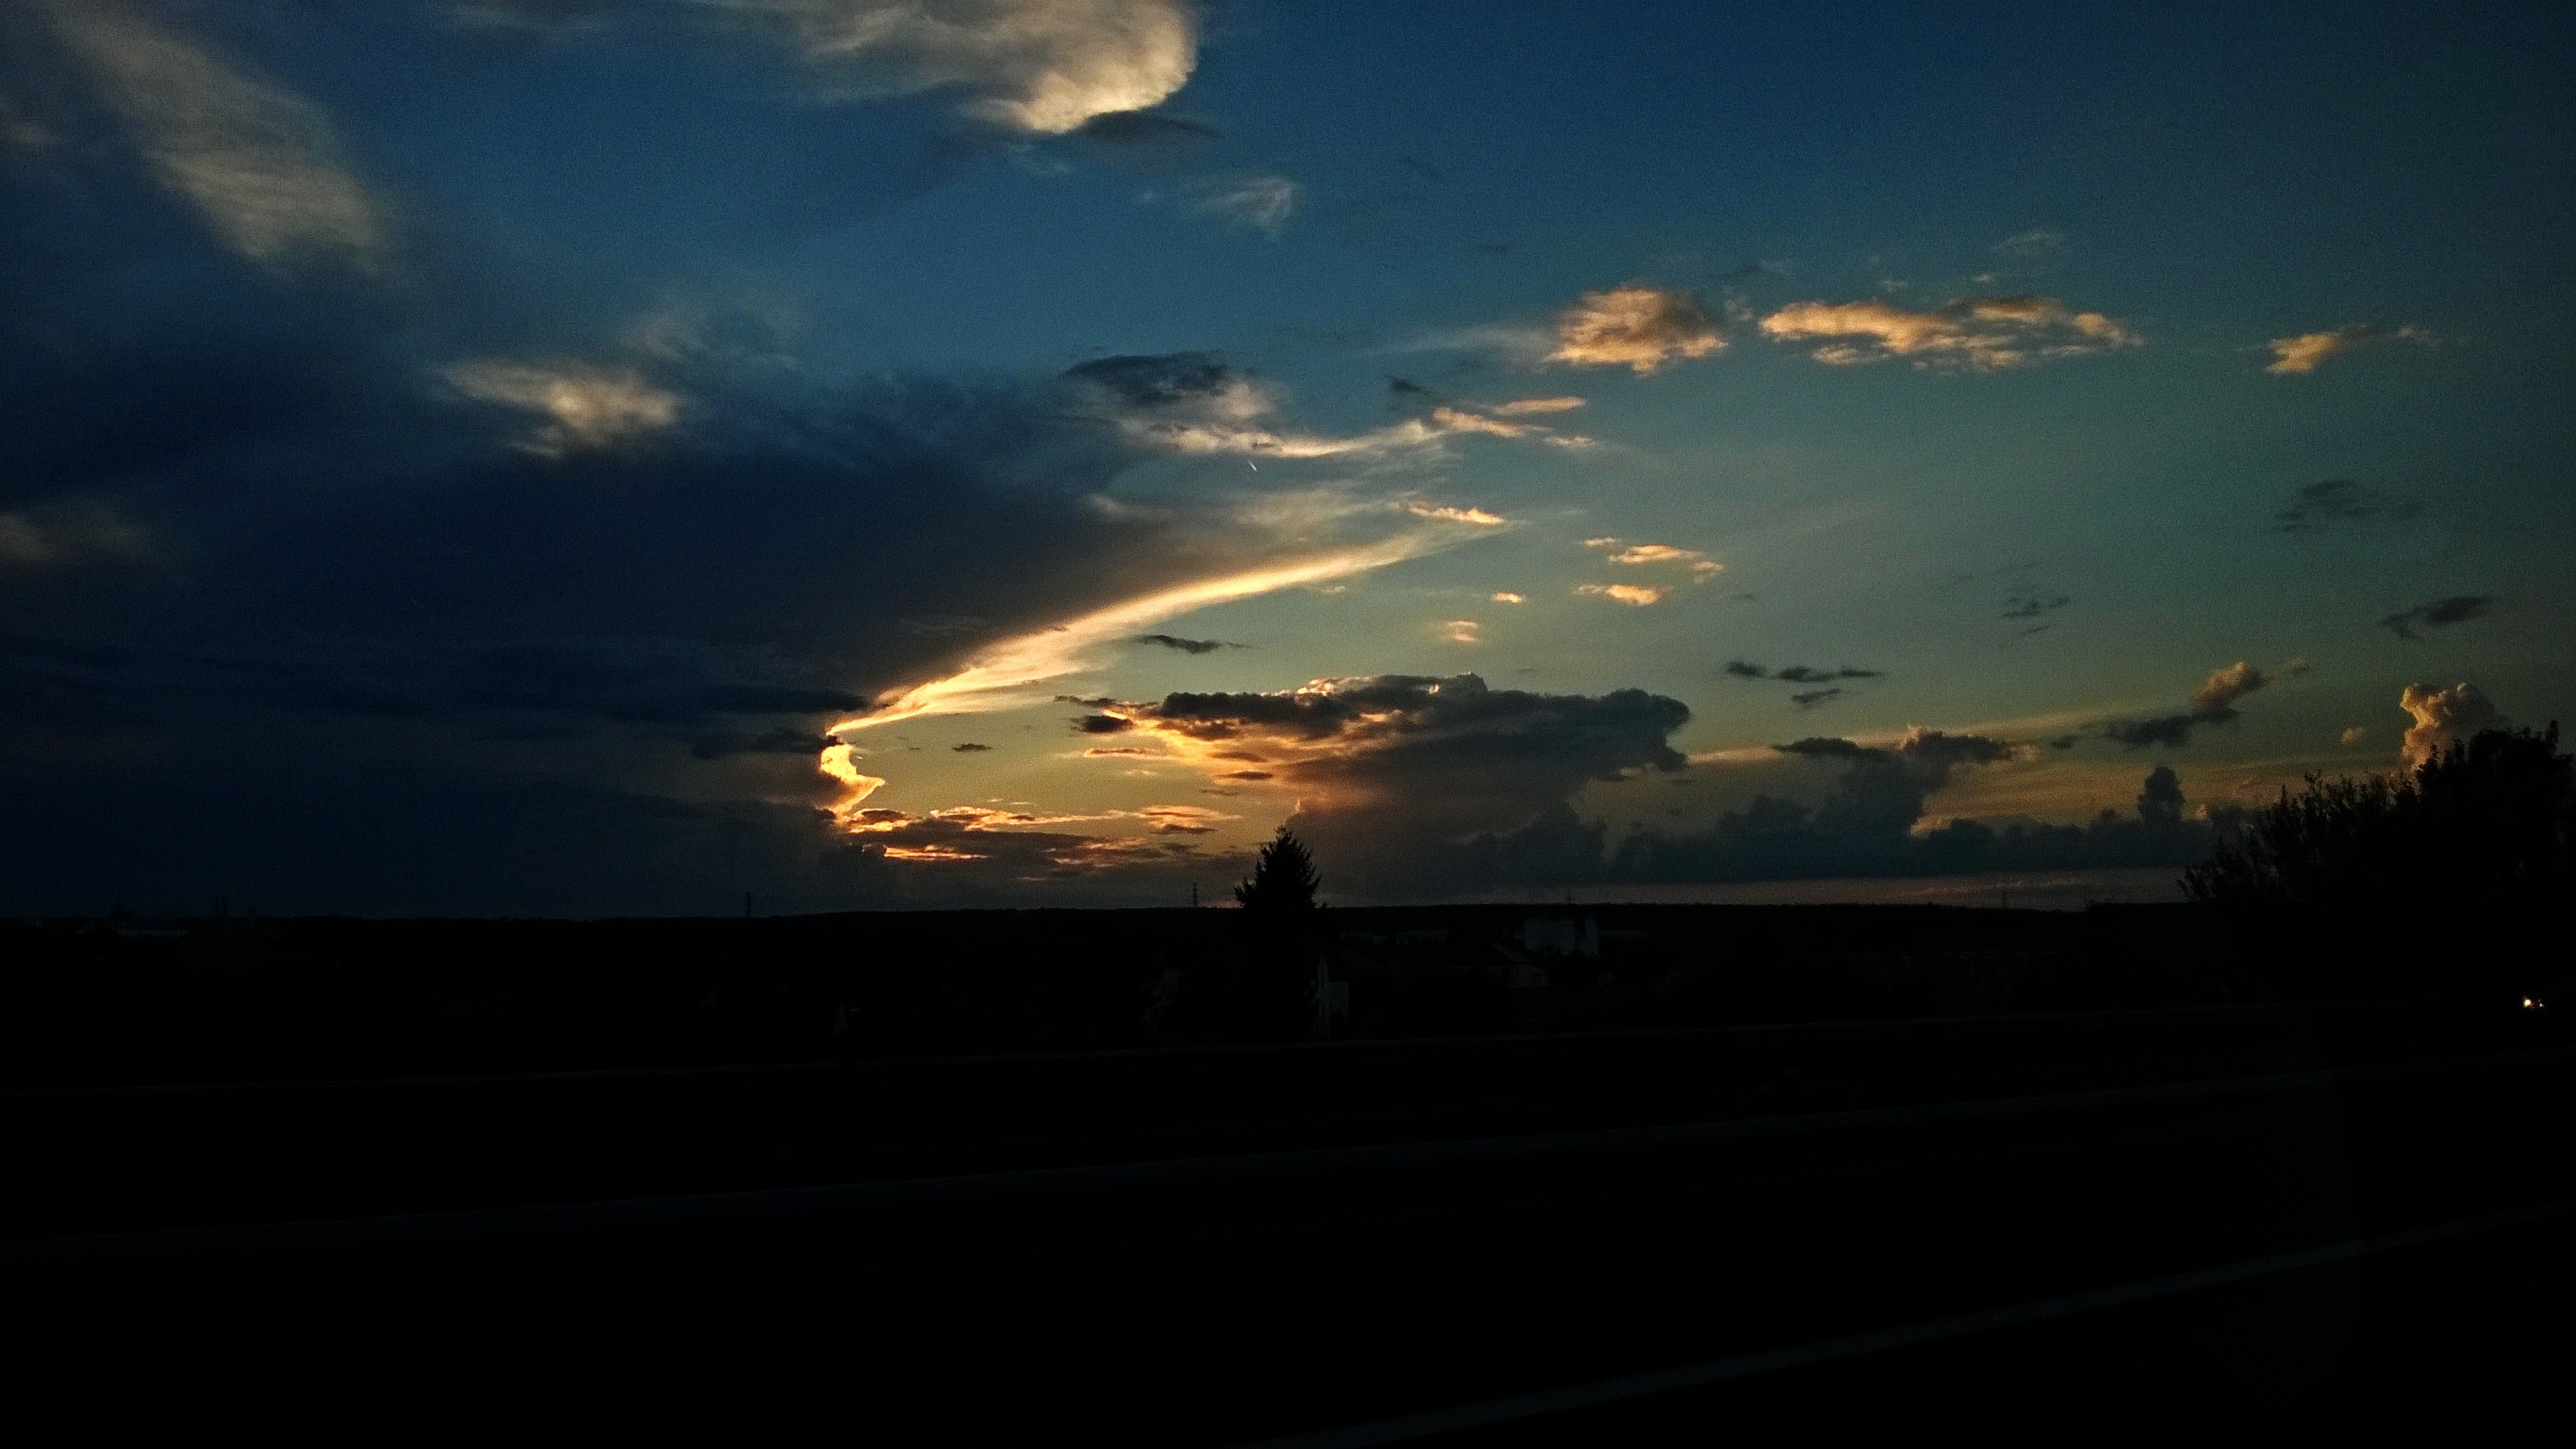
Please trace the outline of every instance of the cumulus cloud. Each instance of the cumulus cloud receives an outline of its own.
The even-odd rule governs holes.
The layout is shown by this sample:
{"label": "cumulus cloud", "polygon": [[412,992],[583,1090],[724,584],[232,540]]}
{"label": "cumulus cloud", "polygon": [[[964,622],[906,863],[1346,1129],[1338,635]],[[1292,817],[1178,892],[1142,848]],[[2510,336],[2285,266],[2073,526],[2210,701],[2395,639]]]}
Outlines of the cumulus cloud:
{"label": "cumulus cloud", "polygon": [[2481,730],[2499,726],[2503,720],[2490,699],[2474,684],[2463,682],[2445,689],[2420,683],[2407,685],[2401,693],[2400,706],[2413,720],[2403,737],[2401,746],[2404,759],[2410,766],[2419,765],[2453,744],[2462,743]]}
{"label": "cumulus cloud", "polygon": [[2272,375],[2303,375],[2312,373],[2330,359],[2361,348],[2392,340],[2429,344],[2434,340],[2427,330],[2410,323],[2393,329],[2363,322],[2329,330],[2273,339],[2266,344],[2274,358],[2264,370]]}
{"label": "cumulus cloud", "polygon": [[1298,207],[1302,188],[1286,176],[1259,174],[1206,182],[1196,203],[1197,209],[1275,239]]}
{"label": "cumulus cloud", "polygon": [[1507,590],[1495,592],[1491,597],[1493,602],[1514,605],[1521,604],[1527,602],[1525,596],[1519,593]]}
{"label": "cumulus cloud", "polygon": [[1623,584],[1584,583],[1575,587],[1576,595],[1605,598],[1618,603],[1635,607],[1646,607],[1659,603],[1669,591],[1659,586]]}
{"label": "cumulus cloud", "polygon": [[2137,347],[2141,340],[2125,326],[2102,313],[2076,310],[2053,298],[2026,296],[1962,297],[1928,310],[1908,310],[1875,298],[1836,305],[1812,300],[1790,304],[1760,319],[1763,334],[1782,342],[1820,342],[1812,356],[1829,365],[1859,365],[1901,358],[1934,370],[1992,371]]}
{"label": "cumulus cloud", "polygon": [[1440,625],[1444,636],[1449,642],[1464,645],[1473,645],[1481,642],[1481,624],[1471,620],[1449,620]]}
{"label": "cumulus cloud", "polygon": [[2495,595],[2456,595],[2434,599],[2383,617],[2378,623],[2402,639],[2418,639],[2421,630],[2442,628],[2486,617],[2498,601]]}
{"label": "cumulus cloud", "polygon": [[1586,293],[1555,320],[1555,344],[1544,360],[1567,366],[1626,366],[1639,375],[1651,374],[1673,360],[1705,357],[1723,349],[1724,340],[1696,297],[1685,292],[1632,283],[1602,291]]}
{"label": "cumulus cloud", "polygon": [[1444,678],[1396,676],[1322,680],[1288,691],[1169,695],[1161,701],[1120,706],[1120,714],[1217,778],[1246,779],[1257,773],[1295,791],[1299,805],[1289,824],[1319,852],[1335,889],[1385,898],[1487,888],[1496,872],[1517,880],[1545,859],[1574,879],[1597,874],[1604,854],[1600,833],[1574,823],[1569,801],[1587,784],[1648,771],[1679,771],[1686,762],[1666,741],[1690,716],[1681,702],[1634,689],[1590,697],[1494,689],[1473,673]]}
{"label": "cumulus cloud", "polygon": [[366,270],[375,267],[388,241],[381,208],[344,162],[333,129],[319,111],[293,94],[254,78],[116,0],[58,0],[49,7],[57,32],[111,107],[121,116],[158,181],[194,207],[210,229],[234,251],[256,262],[284,262],[306,257],[330,257]]}
{"label": "cumulus cloud", "polygon": [[629,369],[567,362],[538,364],[479,360],[451,366],[443,376],[462,395],[535,413],[542,420],[519,446],[546,458],[630,443],[671,428],[680,414],[680,398]]}
{"label": "cumulus cloud", "polygon": [[2422,511],[2419,501],[2397,499],[2349,480],[2328,480],[2305,485],[2296,490],[2290,503],[2274,515],[2273,531],[2290,534],[2317,534],[2341,524],[2357,524],[2380,520],[2400,522],[2414,519]]}
{"label": "cumulus cloud", "polygon": [[2242,716],[2236,703],[2284,678],[2306,672],[2304,661],[2295,661],[2272,676],[2242,660],[2214,670],[2192,695],[2186,710],[2141,719],[2109,722],[2102,727],[2106,736],[2132,749],[2162,746],[2179,748],[2188,745],[2195,731],[2205,726],[2231,723]]}
{"label": "cumulus cloud", "polygon": [[1190,0],[731,0],[736,11],[772,19],[787,29],[808,61],[850,94],[864,96],[953,89],[967,95],[967,112],[1009,130],[1042,135],[1070,133],[1103,116],[1145,110],[1179,92],[1196,66],[1197,18]]}
{"label": "cumulus cloud", "polygon": [[2342,730],[2338,738],[2338,743],[2347,747],[2361,744],[2367,739],[2369,732],[2365,726],[2352,726]]}

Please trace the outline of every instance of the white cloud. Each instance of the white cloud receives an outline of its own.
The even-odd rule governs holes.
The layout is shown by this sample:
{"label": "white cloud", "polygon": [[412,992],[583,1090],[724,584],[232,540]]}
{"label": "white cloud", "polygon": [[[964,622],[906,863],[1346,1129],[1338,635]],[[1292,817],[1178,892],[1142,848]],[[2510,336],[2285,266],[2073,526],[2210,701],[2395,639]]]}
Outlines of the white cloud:
{"label": "white cloud", "polygon": [[340,159],[338,142],[324,117],[303,99],[244,75],[183,38],[110,0],[54,4],[55,27],[109,105],[122,116],[159,182],[188,201],[229,247],[254,261],[271,262],[327,254],[364,269],[374,267],[387,242],[378,204]]}
{"label": "white cloud", "polygon": [[2079,312],[2054,299],[2034,296],[1960,298],[1928,310],[1909,310],[1875,299],[1839,304],[1811,301],[1791,303],[1760,320],[1764,335],[1783,342],[1819,341],[1812,356],[1830,365],[1860,365],[1904,357],[1922,368],[1994,372],[2034,363],[2137,347],[2141,341],[2123,325],[2100,312]]}
{"label": "white cloud", "polygon": [[955,89],[969,94],[968,113],[1011,130],[1042,135],[1070,133],[1097,116],[1151,107],[1180,91],[1196,66],[1196,8],[1186,0],[731,0],[733,8],[773,18],[787,26],[808,62],[836,74],[853,95],[879,95]]}
{"label": "white cloud", "polygon": [[1479,622],[1470,620],[1449,620],[1442,623],[1443,636],[1450,642],[1465,645],[1473,645],[1481,642],[1481,626]]}
{"label": "white cloud", "polygon": [[574,363],[532,364],[483,360],[452,366],[443,376],[465,396],[535,412],[544,420],[519,446],[549,458],[631,442],[668,429],[677,419],[681,402],[676,395],[649,382],[633,370]]}
{"label": "white cloud", "polygon": [[1197,209],[1276,239],[1294,212],[1301,198],[1301,188],[1291,179],[1277,175],[1263,174],[1212,182],[1197,202]]}

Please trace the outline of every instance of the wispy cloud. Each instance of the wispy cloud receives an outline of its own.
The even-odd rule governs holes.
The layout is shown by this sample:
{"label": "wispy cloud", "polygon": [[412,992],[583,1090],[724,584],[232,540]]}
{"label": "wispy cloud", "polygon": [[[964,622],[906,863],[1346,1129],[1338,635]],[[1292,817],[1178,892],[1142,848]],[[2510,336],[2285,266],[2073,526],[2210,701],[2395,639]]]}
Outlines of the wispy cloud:
{"label": "wispy cloud", "polygon": [[2327,361],[2342,354],[2385,341],[2406,341],[2429,345],[2435,340],[2430,332],[2411,323],[2392,329],[2362,322],[2327,331],[2313,332],[2273,339],[2266,344],[2274,359],[2264,370],[2272,375],[2302,375],[2312,373]]}
{"label": "wispy cloud", "polygon": [[1297,208],[1303,191],[1291,178],[1273,174],[1258,174],[1211,181],[1203,187],[1196,209],[1274,238],[1279,235]]}
{"label": "wispy cloud", "polygon": [[2395,499],[2350,480],[2328,480],[2301,486],[2293,495],[2292,502],[2274,515],[2273,527],[2276,532],[2296,534],[2318,534],[2338,524],[2383,520],[2400,522],[2414,519],[2422,510],[2419,501]]}
{"label": "wispy cloud", "polygon": [[830,732],[840,734],[925,716],[989,712],[1044,700],[1044,683],[1097,667],[1101,650],[1143,628],[1214,604],[1340,579],[1432,552],[1460,538],[1455,532],[1416,530],[1373,544],[1205,578],[1149,593],[996,644],[949,673],[897,693],[867,713],[838,722]]}
{"label": "wispy cloud", "polygon": [[2044,228],[2033,228],[2007,238],[1995,245],[1993,250],[1998,253],[2025,259],[2048,255],[2063,247],[2066,239],[2062,233]]}
{"label": "wispy cloud", "polygon": [[732,10],[775,20],[786,27],[808,61],[854,96],[949,90],[966,92],[968,113],[1009,130],[1042,135],[1071,133],[1096,117],[1151,108],[1181,90],[1196,66],[1197,8],[1187,0],[779,0],[728,0]]}
{"label": "wispy cloud", "polygon": [[2418,639],[2422,630],[2442,628],[2487,617],[2499,599],[2495,595],[2455,595],[2431,600],[2383,617],[2378,623],[2402,639]]}
{"label": "wispy cloud", "polygon": [[536,413],[543,421],[518,445],[530,452],[550,457],[626,444],[669,429],[679,417],[681,399],[630,369],[566,362],[536,364],[499,361],[479,361],[452,366],[443,374],[448,383],[465,396]]}
{"label": "wispy cloud", "polygon": [[122,116],[158,181],[191,204],[220,239],[243,257],[266,263],[325,255],[365,270],[376,266],[387,243],[381,208],[342,160],[334,132],[319,110],[288,92],[253,78],[115,0],[59,0],[49,8],[58,32],[110,106]]}
{"label": "wispy cloud", "polygon": [[1444,621],[1440,627],[1444,638],[1454,644],[1471,645],[1481,643],[1481,625],[1478,621],[1460,619]]}
{"label": "wispy cloud", "polygon": [[[1576,449],[1592,440],[1535,423],[1496,418],[1467,405],[1437,404],[1422,414],[1356,434],[1340,435],[1298,431],[1280,420],[1280,397],[1269,387],[1211,354],[1115,355],[1076,365],[1062,375],[1081,413],[1111,425],[1142,446],[1180,454],[1235,455],[1253,460],[1394,459],[1410,454],[1437,454],[1448,439],[1472,433]],[[1481,521],[1502,522],[1488,514]]]}
{"label": "wispy cloud", "polygon": [[1659,586],[1619,584],[1585,583],[1577,586],[1574,591],[1577,595],[1603,598],[1634,607],[1646,607],[1659,603],[1669,591]]}
{"label": "wispy cloud", "polygon": [[2100,312],[2078,311],[2055,299],[2035,296],[1963,297],[1926,310],[1909,310],[1875,298],[1838,304],[1810,301],[1792,303],[1760,319],[1763,334],[1782,342],[1820,342],[1811,355],[1828,365],[1849,366],[1904,359],[1927,369],[1986,372],[2137,347],[2141,341],[2125,326]]}
{"label": "wispy cloud", "polygon": [[1672,565],[1685,568],[1695,582],[1706,582],[1722,571],[1723,566],[1700,551],[1662,543],[1627,544],[1617,538],[1594,538],[1586,541],[1586,548],[1617,550],[1608,554],[1606,561],[1614,565],[1637,567]]}

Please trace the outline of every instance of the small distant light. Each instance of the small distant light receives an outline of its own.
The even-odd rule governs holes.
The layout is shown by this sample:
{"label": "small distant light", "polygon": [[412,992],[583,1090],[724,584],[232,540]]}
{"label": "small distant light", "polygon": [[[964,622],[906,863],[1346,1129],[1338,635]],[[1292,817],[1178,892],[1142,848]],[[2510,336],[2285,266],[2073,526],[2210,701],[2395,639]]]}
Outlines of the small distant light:
{"label": "small distant light", "polygon": [[2545,1003],[2538,998],[2526,995],[2522,1000],[2522,1007],[2526,1010],[2540,1010],[2545,1009]]}

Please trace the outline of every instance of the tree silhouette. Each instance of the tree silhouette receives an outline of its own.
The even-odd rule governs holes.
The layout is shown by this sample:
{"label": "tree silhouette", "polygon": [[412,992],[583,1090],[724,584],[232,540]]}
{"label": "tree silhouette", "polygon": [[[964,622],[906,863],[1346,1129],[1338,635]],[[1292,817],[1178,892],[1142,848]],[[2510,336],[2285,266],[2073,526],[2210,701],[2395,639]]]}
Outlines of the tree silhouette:
{"label": "tree silhouette", "polygon": [[1307,847],[1283,824],[1272,841],[1260,849],[1252,876],[1234,887],[1235,900],[1247,911],[1268,919],[1286,921],[1310,916],[1317,908],[1316,895],[1321,883]]}
{"label": "tree silhouette", "polygon": [[2264,808],[2241,835],[2221,843],[2207,862],[2187,870],[2182,883],[2190,897],[2221,908],[2265,953],[2358,977],[2532,986],[2534,969],[2563,950],[2576,891],[2576,761],[2559,751],[2557,726],[2545,730],[2487,730],[2435,754],[2410,770],[2358,779],[2307,775],[2304,789]]}

